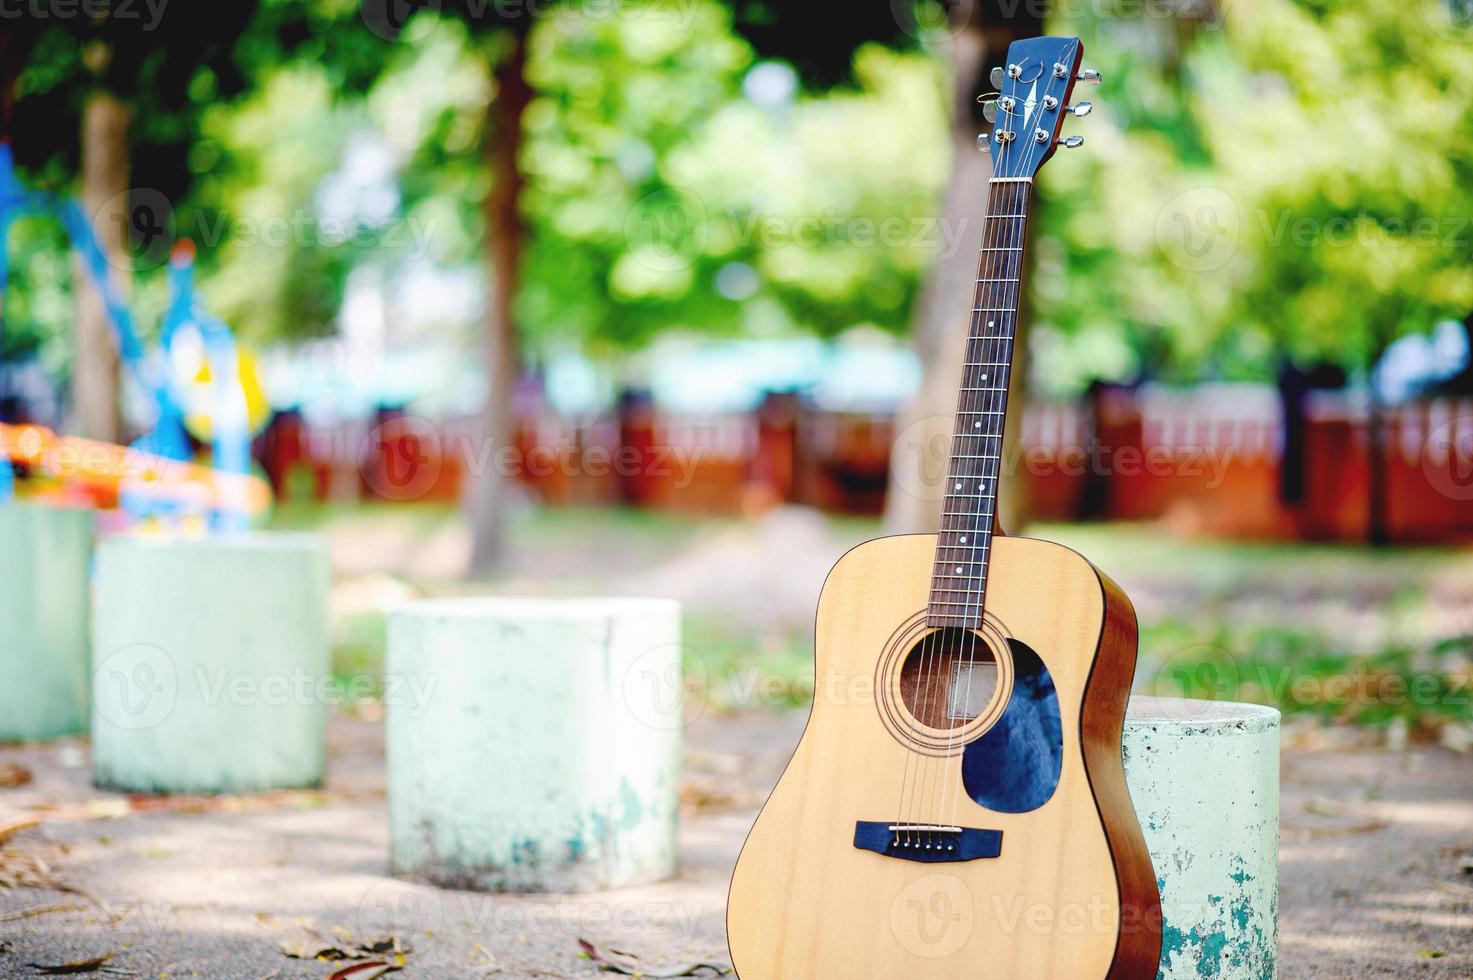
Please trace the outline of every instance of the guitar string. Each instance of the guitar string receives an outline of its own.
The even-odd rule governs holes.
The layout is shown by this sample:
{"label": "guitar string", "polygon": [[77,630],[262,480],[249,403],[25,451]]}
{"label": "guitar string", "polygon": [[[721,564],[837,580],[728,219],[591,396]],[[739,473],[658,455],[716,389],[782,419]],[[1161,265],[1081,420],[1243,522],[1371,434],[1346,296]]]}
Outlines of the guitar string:
{"label": "guitar string", "polygon": [[[960,457],[978,459],[977,469],[986,470],[985,450],[989,447],[993,416],[976,413],[991,409],[987,393],[969,390],[980,388],[978,374],[993,374],[995,367],[983,372],[977,365],[995,363],[995,321],[1002,318],[994,309],[1006,305],[998,300],[997,282],[1007,267],[1007,251],[988,251],[980,262],[972,331],[964,355],[964,378],[957,430],[971,440],[972,451]],[[961,480],[954,481],[952,491],[974,490],[976,495],[960,499],[975,499],[976,507],[955,509],[972,517],[965,545],[966,574],[963,584],[962,627],[964,634],[959,641],[948,687],[946,750],[940,759],[942,778],[937,823],[942,823],[952,782],[961,783],[960,769],[953,775],[951,762],[955,744],[956,698],[960,671],[969,669],[975,654],[977,634],[971,617],[971,597],[985,583],[985,567],[977,560],[987,561],[990,552],[989,535],[982,525],[988,518],[983,495],[987,481],[971,471]],[[988,236],[994,248],[1011,248],[1012,215],[1016,214],[1011,183],[993,184],[989,209],[998,232]],[[993,176],[1005,178],[1017,176],[1002,164]],[[965,426],[970,415],[973,427],[984,431],[971,434]],[[959,460],[957,469],[966,470],[970,467]],[[1015,98],[1018,82],[1014,78],[1012,88]],[[969,703],[969,696],[961,705],[963,713]],[[977,328],[986,321],[989,325],[979,333]]]}
{"label": "guitar string", "polygon": [[[964,460],[985,456],[994,417],[976,414],[987,403],[985,394],[968,390],[976,387],[977,363],[996,363],[994,321],[988,321],[988,313],[1005,304],[997,302],[997,281],[1005,270],[1012,241],[1011,215],[1016,214],[1011,183],[993,184],[989,196],[989,230],[984,239],[989,250],[983,253],[974,295],[978,300],[971,319],[972,326],[964,352],[963,390],[959,396],[958,443],[952,450],[958,454],[958,479],[953,480],[952,492],[962,491],[955,513],[966,516],[952,532],[966,531],[962,615],[962,633],[949,665],[949,676],[942,681],[947,695],[943,718],[947,729],[946,748],[935,764],[939,784],[937,822],[942,822],[952,781],[960,783],[960,772],[952,774],[952,758],[956,736],[956,696],[960,670],[968,670],[975,654],[976,636],[971,617],[971,595],[985,582],[986,566],[990,553],[990,534],[982,525],[988,519],[983,494],[989,481],[980,478]],[[1017,176],[1008,165],[1012,141],[1007,142],[993,176],[1005,178]],[[974,434],[965,425],[970,416],[974,427],[985,430]],[[960,506],[960,500],[975,499],[976,505],[970,508]],[[1012,79],[1011,93],[1016,101],[1018,79]],[[962,452],[966,445],[974,446],[974,452]],[[985,320],[989,325],[979,334],[978,329]],[[969,696],[960,707],[965,711]],[[975,496],[965,494],[975,489]]]}
{"label": "guitar string", "polygon": [[[990,461],[996,465],[986,481],[979,481],[978,493],[985,493],[990,483],[991,508],[979,507],[979,524],[986,518],[991,524],[985,535],[984,567],[980,567],[975,632],[971,632],[967,660],[967,676],[963,704],[969,708],[971,703],[971,685],[975,668],[972,654],[975,645],[987,646],[982,633],[985,623],[985,591],[992,562],[991,550],[997,507],[1001,492],[1003,445],[1006,428],[1006,404],[1010,394],[1018,312],[1021,303],[1022,253],[1026,237],[1026,206],[1030,201],[1031,184],[1019,181],[1009,186],[1011,202],[1006,213],[1016,216],[1009,230],[1009,251],[1002,253],[1004,257],[1015,257],[1013,300],[987,303],[1008,311],[999,314],[1000,330],[987,334],[990,353],[984,361],[997,366],[985,373],[1003,372],[997,384],[986,386],[999,391],[983,393],[988,409],[997,413],[985,417],[989,443],[995,450],[995,459],[979,449],[983,470]],[[965,788],[963,766],[958,762],[951,812],[952,825],[959,819],[960,802]],[[1035,169],[1035,152],[1040,161],[1050,147],[1044,142],[1034,151],[1027,153],[1019,171],[1010,176],[1021,177]],[[1060,63],[1072,65],[1077,51],[1076,41]],[[1004,283],[989,283],[994,297],[1005,292]],[[1045,84],[1044,99],[1052,94],[1053,84],[1052,79]],[[939,817],[945,820],[946,812],[943,795],[943,809]],[[1006,259],[998,265],[1005,270],[1009,264]],[[978,497],[979,505],[989,498]],[[1063,90],[1068,91],[1067,76]],[[995,418],[997,432],[992,432]],[[982,517],[984,510],[990,517]]]}
{"label": "guitar string", "polygon": [[[994,415],[977,413],[995,411],[993,392],[974,391],[969,397],[973,427],[981,430],[972,441],[971,456],[977,459],[968,478],[973,485],[961,488],[975,493],[976,505],[966,546],[967,575],[964,584],[963,627],[966,631],[959,645],[948,713],[949,724],[944,766],[949,779],[943,784],[937,822],[944,821],[948,797],[963,780],[959,765],[952,775],[952,760],[956,737],[957,694],[962,671],[967,675],[966,693],[959,705],[963,726],[970,703],[970,685],[978,644],[983,595],[990,558],[991,529],[983,526],[992,519],[985,495],[990,486],[994,503],[996,499],[996,475],[988,473],[988,452],[993,449],[992,432]],[[1005,313],[989,312],[1008,305],[997,288],[1009,266],[1007,258],[1012,251],[989,252],[980,277],[981,310],[975,315],[977,324],[987,323],[974,346],[969,342],[968,361],[989,366],[984,370],[976,366],[968,368],[968,388],[996,387],[1001,385],[981,385],[982,378],[996,373],[1001,362],[997,338],[1006,332]],[[997,211],[1002,215],[1016,215],[1015,183],[996,184]],[[1004,249],[1014,248],[1013,233],[1015,218],[1003,216],[997,243]],[[977,596],[976,622],[970,605],[973,595]],[[1017,176],[1005,171],[1001,176]]]}
{"label": "guitar string", "polygon": [[[942,552],[949,555],[955,546],[947,543],[945,537],[964,530],[969,536],[967,550],[970,559],[963,594],[969,591],[980,528],[976,521],[968,528],[966,521],[967,508],[946,506],[954,491],[964,487],[968,478],[965,447],[974,435],[966,430],[967,409],[976,399],[969,391],[974,338],[986,315],[982,310],[973,310],[969,318],[969,329],[963,352],[963,368],[952,445],[955,472],[948,472],[948,482],[952,484],[943,498],[944,511],[941,522]],[[927,757],[923,763],[926,773],[922,798],[922,813],[927,816],[944,811],[954,732],[951,719],[956,682],[950,675],[937,680],[942,698],[940,725],[947,730],[945,751],[937,758]],[[1006,203],[1008,184],[991,184],[977,279],[991,279],[997,256],[1009,253],[994,251],[1005,243],[1008,228],[1002,215],[1013,213]],[[936,641],[936,670],[926,668],[927,692],[923,705],[930,705],[930,689],[933,673],[950,672],[956,657],[967,645],[966,640],[956,643],[956,649],[948,649],[950,637],[943,631],[940,640]],[[1009,176],[1012,141],[1004,141],[992,176]],[[984,306],[976,301],[987,293],[980,280],[973,289],[974,306]],[[1013,78],[1011,86],[1015,97],[1018,81]],[[950,557],[942,569],[945,573],[951,565]],[[965,605],[961,622],[967,622]],[[948,598],[955,590],[946,588]]]}
{"label": "guitar string", "polygon": [[[935,767],[929,758],[922,755],[915,763],[916,772],[907,797],[904,787],[910,776],[912,757],[920,754],[913,752],[907,755],[905,776],[902,786],[903,811],[908,825],[919,824],[931,808],[926,798],[933,795],[930,789]],[[931,650],[923,648],[915,690],[920,696],[917,703],[923,714],[930,703],[932,681]],[[984,250],[990,246],[996,246],[994,222],[988,221],[985,227],[979,260],[979,279],[983,276],[989,257],[997,253]],[[993,174],[1005,173],[1011,144],[1004,141]],[[952,452],[960,467],[960,446],[964,431],[960,425],[954,425]],[[958,394],[958,414],[964,410],[966,398],[966,353],[965,349],[961,389]],[[944,505],[951,494],[943,495],[942,536],[947,533],[948,518],[945,512],[952,510]],[[942,647],[935,659],[940,660],[944,650],[944,640],[931,642],[931,646]],[[906,831],[906,845],[914,844],[912,832]],[[993,210],[993,195],[989,194],[988,218]],[[945,766],[942,758],[942,773],[935,778],[944,778]],[[954,474],[947,472],[948,483],[954,481]],[[971,344],[970,334],[975,331],[968,330],[967,347]],[[972,312],[973,324],[981,314]],[[974,299],[978,291],[974,288]]]}
{"label": "guitar string", "polygon": [[[963,610],[966,632],[953,684],[953,705],[965,726],[971,706],[971,686],[979,650],[987,647],[982,635],[985,590],[991,563],[991,548],[1000,465],[989,466],[1001,453],[994,421],[1004,417],[990,413],[1002,411],[1000,393],[989,391],[975,391],[972,405],[975,414],[972,425],[980,430],[972,450],[976,460],[970,491],[977,493],[971,538],[966,542],[968,570]],[[973,368],[974,388],[1004,387],[1010,383],[1010,370],[1004,367],[1003,338],[1008,332],[1007,312],[994,312],[987,328],[971,355],[987,369]],[[1004,249],[985,271],[987,292],[984,307],[1001,310],[1009,306],[1001,281],[1010,267],[1011,249],[1016,247],[1015,232],[1019,219],[1007,218]],[[965,782],[960,762],[943,792],[938,820],[944,822],[949,796],[959,797]],[[1000,206],[1007,215],[1018,214],[1020,183],[1000,184]],[[956,738],[956,727],[949,730],[946,756],[949,774]],[[976,596],[975,614],[970,605]],[[954,695],[962,693],[959,703]],[[967,679],[960,683],[963,671]]]}
{"label": "guitar string", "polygon": [[[995,356],[988,359],[1003,367],[1006,374],[995,387],[999,389],[995,401],[1002,403],[1001,413],[987,418],[997,418],[996,448],[997,452],[996,471],[991,475],[993,527],[999,499],[1004,439],[1006,428],[1006,404],[1011,394],[1012,370],[1018,315],[1022,299],[1022,287],[1023,249],[1025,245],[1032,186],[1030,182],[1019,181],[1010,186],[1017,188],[1016,199],[1006,212],[1020,216],[1014,219],[1016,238],[1003,257],[1013,257],[1014,276],[1012,304],[1000,302],[999,306],[1011,308],[1012,321],[997,333],[997,341],[988,341],[997,345]],[[1076,38],[1058,63],[1069,66],[1065,77],[1057,80],[1063,83],[1057,110],[1062,113],[1066,104],[1080,43]],[[1033,153],[1026,154],[1026,161],[1017,176],[1034,176],[1038,166],[1052,147],[1046,142],[1038,145],[1036,162]],[[961,799],[964,789],[963,771],[959,762],[956,778],[955,796],[951,812],[951,821],[954,826],[959,817]],[[977,632],[972,636],[979,636],[984,625],[986,577],[984,573],[978,597],[978,615]],[[969,653],[966,688],[963,704],[969,710],[971,702],[971,685],[975,669]],[[988,565],[986,571],[990,571],[992,534],[989,528],[985,558]],[[1044,99],[1052,94],[1053,80],[1045,86]],[[997,676],[1000,685],[1001,673],[999,662]],[[1006,270],[1009,264],[1005,261],[999,264]],[[1026,175],[1021,170],[1034,171]],[[943,818],[945,813],[943,796]]]}

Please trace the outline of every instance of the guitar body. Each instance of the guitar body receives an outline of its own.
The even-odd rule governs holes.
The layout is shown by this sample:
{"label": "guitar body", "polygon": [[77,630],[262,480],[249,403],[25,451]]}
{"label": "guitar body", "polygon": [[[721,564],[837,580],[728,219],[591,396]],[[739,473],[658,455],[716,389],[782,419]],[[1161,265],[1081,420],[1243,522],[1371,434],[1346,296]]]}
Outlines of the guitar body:
{"label": "guitar body", "polygon": [[[1048,542],[997,535],[993,540],[985,628],[974,633],[990,652],[995,689],[985,706],[971,702],[943,729],[920,720],[942,700],[923,701],[914,683],[908,710],[903,666],[936,630],[925,619],[937,545],[935,534],[875,539],[848,552],[830,572],[817,611],[815,701],[802,741],[746,842],[731,883],[728,910],[729,949],[741,980],[812,980],[816,978],[942,980],[1148,980],[1156,976],[1160,950],[1160,915],[1156,881],[1125,783],[1119,739],[1137,651],[1133,608],[1118,588],[1075,552]],[[974,835],[953,851],[961,836],[896,829],[913,823],[964,828]]]}

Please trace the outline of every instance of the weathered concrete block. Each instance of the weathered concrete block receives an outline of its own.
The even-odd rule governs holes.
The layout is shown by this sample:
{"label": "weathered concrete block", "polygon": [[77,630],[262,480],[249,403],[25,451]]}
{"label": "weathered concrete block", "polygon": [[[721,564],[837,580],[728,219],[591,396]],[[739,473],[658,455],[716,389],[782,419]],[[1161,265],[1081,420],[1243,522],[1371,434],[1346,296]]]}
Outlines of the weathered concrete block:
{"label": "weathered concrete block", "polygon": [[257,533],[200,539],[121,536],[102,538],[97,553],[93,656],[93,758],[95,782],[102,787],[141,792],[235,792],[319,785],[325,775],[326,723],[332,680],[327,628],[328,559],[325,541],[317,535]]}
{"label": "weathered concrete block", "polygon": [[389,623],[387,748],[393,868],[449,887],[518,892],[578,892],[610,888],[664,878],[675,871],[681,728],[680,609],[675,601],[652,599],[547,599],[473,598],[414,602],[392,612]]}
{"label": "weathered concrete block", "polygon": [[86,730],[87,710],[90,590],[89,570],[93,533],[93,511],[84,509],[57,508],[26,501],[13,501],[0,505],[0,741],[50,738]]}
{"label": "weathered concrete block", "polygon": [[1279,821],[1279,711],[1255,705],[1167,698],[1133,697],[1124,728],[1125,773],[1160,885],[1163,915],[1163,952],[1159,980],[1273,980],[1277,975],[1277,922]]}

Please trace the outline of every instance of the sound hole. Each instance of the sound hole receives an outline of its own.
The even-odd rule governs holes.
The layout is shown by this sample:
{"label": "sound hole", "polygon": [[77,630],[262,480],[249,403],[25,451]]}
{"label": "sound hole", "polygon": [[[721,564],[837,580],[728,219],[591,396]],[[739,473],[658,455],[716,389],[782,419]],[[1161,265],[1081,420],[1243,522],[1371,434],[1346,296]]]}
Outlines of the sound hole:
{"label": "sound hole", "polygon": [[902,666],[900,684],[902,698],[906,708],[916,720],[933,729],[946,730],[962,727],[982,714],[994,696],[998,682],[998,663],[986,640],[978,633],[958,628],[947,628],[927,634],[908,653]]}

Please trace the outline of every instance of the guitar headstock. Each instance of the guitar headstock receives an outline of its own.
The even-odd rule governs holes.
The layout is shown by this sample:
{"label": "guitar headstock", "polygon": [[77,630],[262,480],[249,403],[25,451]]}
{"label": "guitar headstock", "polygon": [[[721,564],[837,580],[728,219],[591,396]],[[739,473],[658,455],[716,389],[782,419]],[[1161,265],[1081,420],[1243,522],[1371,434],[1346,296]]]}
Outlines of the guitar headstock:
{"label": "guitar headstock", "polygon": [[1091,103],[1069,104],[1076,82],[1100,83],[1099,72],[1080,69],[1084,48],[1079,38],[1043,37],[1016,41],[1009,46],[1006,68],[993,69],[992,82],[998,92],[980,99],[988,103],[988,121],[994,124],[992,130],[979,136],[979,147],[993,154],[995,179],[1032,179],[1060,144],[1071,149],[1083,145],[1083,136],[1059,137],[1065,116],[1086,116],[1092,109]]}

